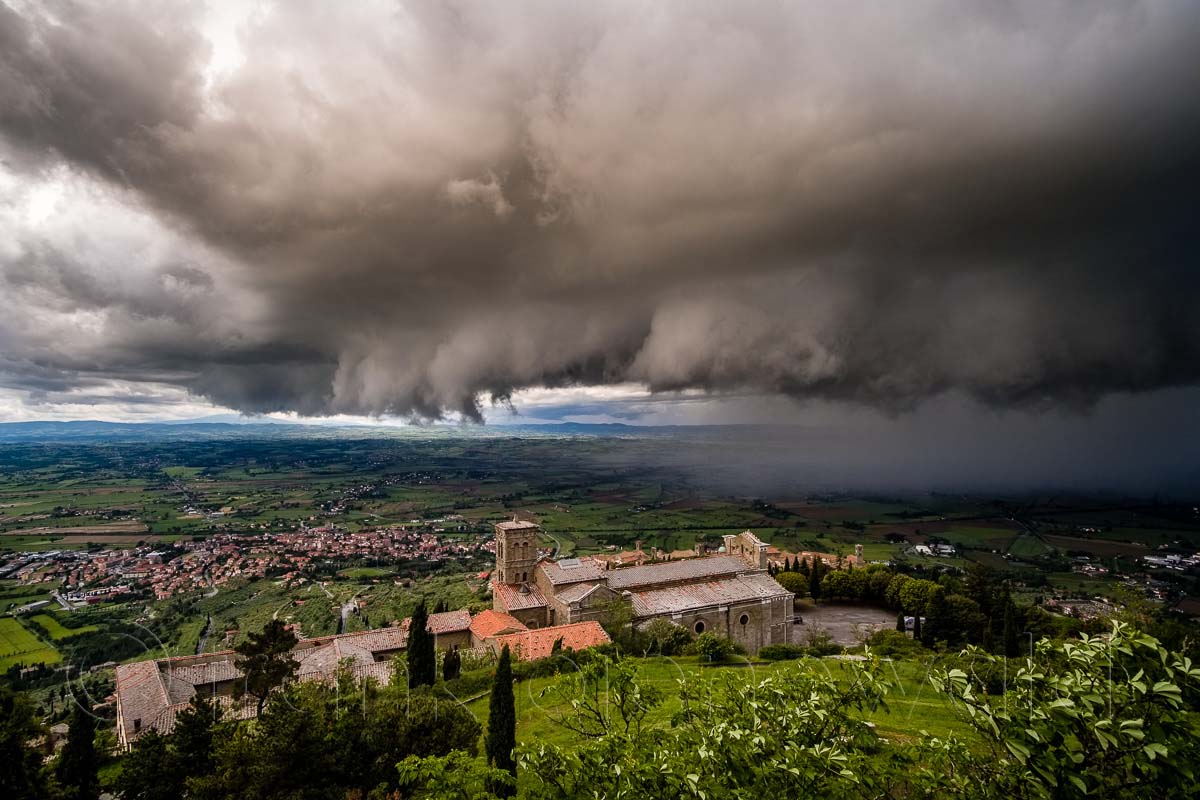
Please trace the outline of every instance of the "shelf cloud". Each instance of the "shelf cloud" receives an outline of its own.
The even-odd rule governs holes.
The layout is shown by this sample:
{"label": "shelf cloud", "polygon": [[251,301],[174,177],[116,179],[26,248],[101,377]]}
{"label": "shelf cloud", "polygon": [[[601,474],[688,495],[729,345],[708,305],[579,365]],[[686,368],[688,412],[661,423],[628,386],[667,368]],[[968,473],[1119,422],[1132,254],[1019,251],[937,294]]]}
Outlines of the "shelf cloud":
{"label": "shelf cloud", "polygon": [[37,394],[130,382],[177,388],[238,411],[481,417],[481,407],[527,388],[637,384],[658,392],[760,393],[908,411],[951,391],[995,407],[1089,407],[1105,396],[1191,386],[1200,381],[1200,93],[1200,16],[1193,2],[1065,2],[862,5],[790,3],[276,3],[233,12],[222,6],[104,2],[0,5],[0,385]]}

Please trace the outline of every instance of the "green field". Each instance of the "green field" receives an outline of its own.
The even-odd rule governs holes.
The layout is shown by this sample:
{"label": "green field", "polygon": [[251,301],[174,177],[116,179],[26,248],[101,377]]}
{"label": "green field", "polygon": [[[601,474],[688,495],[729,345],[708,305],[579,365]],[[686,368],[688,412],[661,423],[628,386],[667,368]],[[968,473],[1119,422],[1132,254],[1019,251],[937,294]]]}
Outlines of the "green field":
{"label": "green field", "polygon": [[46,630],[55,642],[98,630],[95,625],[87,625],[75,628],[69,628],[62,625],[55,616],[45,613],[35,615],[30,618]]}
{"label": "green field", "polygon": [[380,567],[359,567],[342,570],[338,574],[339,576],[350,579],[363,579],[382,578],[389,577],[396,574],[394,570]]}
{"label": "green field", "polygon": [[0,618],[0,671],[4,671],[15,665],[52,664],[61,661],[61,654],[53,647],[45,643],[16,619],[10,617]]}
{"label": "green field", "polygon": [[[883,670],[894,686],[887,699],[887,707],[865,715],[880,735],[894,741],[912,741],[923,735],[942,736],[953,734],[969,742],[976,736],[967,722],[951,704],[929,684],[926,665],[913,660],[883,663]],[[800,661],[766,663],[737,667],[711,667],[698,665],[696,658],[648,658],[638,660],[640,681],[663,690],[666,700],[649,718],[655,724],[667,727],[673,714],[680,710],[679,682],[715,679],[725,672],[745,676],[746,682],[776,671],[814,670],[837,679],[847,671],[847,664],[833,659],[805,659]],[[577,741],[576,735],[556,722],[569,709],[554,703],[545,691],[561,678],[549,677],[523,681],[515,687],[518,742],[542,742],[567,747]],[[486,729],[490,696],[483,694],[465,704]]]}
{"label": "green field", "polygon": [[1024,533],[1014,540],[1010,546],[1008,552],[1012,555],[1025,558],[1031,558],[1043,555],[1050,549],[1042,539],[1034,534]]}

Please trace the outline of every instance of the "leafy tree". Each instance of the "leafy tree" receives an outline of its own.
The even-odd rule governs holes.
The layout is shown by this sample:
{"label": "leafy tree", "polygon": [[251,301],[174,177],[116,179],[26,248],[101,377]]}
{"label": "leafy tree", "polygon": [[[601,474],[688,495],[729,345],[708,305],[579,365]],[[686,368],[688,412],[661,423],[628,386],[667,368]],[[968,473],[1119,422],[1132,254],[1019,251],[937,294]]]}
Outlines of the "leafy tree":
{"label": "leafy tree", "polygon": [[408,663],[408,684],[410,688],[431,685],[436,681],[436,657],[433,634],[428,631],[428,616],[423,598],[418,604],[410,620],[408,634],[406,652]]}
{"label": "leafy tree", "polygon": [[215,730],[219,717],[219,708],[205,695],[198,692],[192,696],[189,705],[178,713],[172,733],[165,737],[152,730],[140,736],[123,762],[117,781],[118,792],[127,800],[152,800],[182,797],[189,793],[189,781],[202,779],[213,771]]}
{"label": "leafy tree", "polygon": [[446,800],[451,797],[463,800],[485,800],[490,797],[514,795],[516,788],[514,778],[508,771],[487,766],[462,751],[453,751],[447,755],[426,757],[409,756],[397,765],[399,788],[403,797],[421,800]]}
{"label": "leafy tree", "polygon": [[369,681],[357,683],[348,671],[341,671],[334,686],[319,682],[292,682],[271,695],[263,714],[251,725],[239,725],[218,737],[212,774],[189,782],[196,797],[214,800],[236,797],[248,800],[294,800],[306,798],[385,796],[397,787],[396,765],[409,756],[426,757],[444,756],[458,749],[473,755],[481,729],[471,713],[455,701],[436,696],[428,689],[410,690],[402,684],[380,688]]}
{"label": "leafy tree", "polygon": [[[511,664],[511,657],[508,646],[505,644],[499,657],[489,707],[488,731],[485,744],[488,765],[504,770],[516,778],[516,765],[514,751],[516,744],[516,723]],[[496,788],[506,790],[509,786],[505,785]]]}
{"label": "leafy tree", "polygon": [[273,619],[266,624],[260,633],[250,633],[247,639],[234,648],[239,655],[234,664],[244,677],[234,685],[234,697],[239,698],[249,694],[257,699],[257,713],[261,714],[269,694],[286,680],[294,676],[299,665],[291,654],[298,641],[294,633],[281,620]]}
{"label": "leafy tree", "polygon": [[929,603],[936,591],[945,591],[933,581],[922,579],[910,579],[901,586],[899,593],[900,603],[904,610],[910,613],[924,615],[928,613]]}
{"label": "leafy tree", "polygon": [[182,796],[182,783],[176,771],[177,762],[168,746],[168,738],[151,729],[139,737],[122,763],[115,787],[119,795],[125,800],[175,800]]}
{"label": "leafy tree", "polygon": [[692,646],[696,654],[706,661],[713,662],[723,661],[731,655],[732,647],[730,641],[709,631],[698,635]]}
{"label": "leafy tree", "polygon": [[47,775],[43,765],[43,753],[31,746],[31,742],[45,733],[34,714],[34,707],[26,695],[14,692],[7,686],[0,684],[0,795],[15,800],[45,797],[48,791]]}
{"label": "leafy tree", "polygon": [[597,739],[613,734],[635,739],[643,734],[650,711],[662,702],[664,695],[657,687],[637,682],[637,668],[631,659],[613,659],[602,657],[585,663],[577,672],[570,673],[546,692],[555,700],[555,707],[570,709],[567,713],[552,717],[554,722],[585,739]]}
{"label": "leafy tree", "polygon": [[[540,741],[521,748],[521,766],[530,777],[529,796],[534,799],[617,797],[703,797],[713,799],[756,797],[854,797],[878,795],[880,764],[894,770],[893,762],[868,755],[868,748],[874,749],[874,735],[861,714],[880,705],[888,684],[873,671],[855,664],[839,665],[839,676],[795,666],[781,667],[758,681],[726,673],[713,679],[687,682],[681,688],[682,707],[671,725],[650,726],[645,721],[664,699],[660,691],[639,684],[633,665],[613,662],[595,664],[592,672],[562,678],[563,697],[580,698],[578,711],[569,703],[559,705],[572,709],[561,723],[585,734],[568,748]],[[620,699],[606,704],[603,697]]]}
{"label": "leafy tree", "polygon": [[692,642],[691,634],[684,628],[660,617],[653,620],[647,625],[644,631],[650,642],[650,651],[665,656],[672,656],[678,654]]}
{"label": "leafy tree", "polygon": [[901,598],[902,592],[905,586],[914,579],[907,575],[899,574],[891,578],[884,595],[884,601],[887,606],[892,608],[905,609]]}
{"label": "leafy tree", "polygon": [[174,754],[179,763],[179,771],[185,781],[189,777],[207,775],[212,770],[214,761],[214,740],[221,710],[210,698],[198,690],[191,698],[188,706],[176,714],[175,724],[170,739]]}
{"label": "leafy tree", "polygon": [[[1011,679],[1006,696],[978,695],[966,673],[958,668],[934,676],[934,684],[968,709],[968,719],[989,747],[987,758],[961,756],[959,768],[972,770],[996,797],[1106,797],[1139,798],[1192,797],[1199,795],[1200,725],[1188,702],[1200,696],[1200,670],[1188,657],[1168,651],[1155,639],[1117,621],[1108,635],[1066,642],[1040,641],[1034,658]],[[976,658],[997,663],[1003,659],[971,649]]]}
{"label": "leafy tree", "polygon": [[843,600],[854,599],[853,583],[850,574],[843,570],[835,570],[824,576],[821,582],[821,596],[828,599],[839,599]]}
{"label": "leafy tree", "polygon": [[800,573],[796,572],[784,572],[777,575],[775,579],[784,589],[794,594],[798,597],[803,597],[808,594],[809,584],[809,579]]}
{"label": "leafy tree", "polygon": [[71,800],[97,800],[99,793],[98,771],[99,761],[95,746],[95,718],[90,711],[77,701],[73,707],[66,743],[59,757],[56,768],[56,776],[65,796]]}
{"label": "leafy tree", "polygon": [[888,587],[893,577],[893,573],[885,567],[880,565],[871,565],[866,572],[866,585],[863,597],[878,603],[885,603],[885,595]]}
{"label": "leafy tree", "polygon": [[644,638],[635,627],[632,604],[628,601],[623,599],[616,599],[604,605],[604,616],[601,624],[612,640],[622,650],[630,652],[644,652],[646,648]]}

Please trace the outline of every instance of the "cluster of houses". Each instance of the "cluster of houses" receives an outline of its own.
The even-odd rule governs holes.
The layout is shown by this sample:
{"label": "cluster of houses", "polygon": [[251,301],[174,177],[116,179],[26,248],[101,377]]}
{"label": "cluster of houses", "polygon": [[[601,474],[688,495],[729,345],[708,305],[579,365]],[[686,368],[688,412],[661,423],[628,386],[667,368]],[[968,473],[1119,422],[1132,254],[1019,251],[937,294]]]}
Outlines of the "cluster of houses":
{"label": "cluster of houses", "polygon": [[332,525],[280,533],[246,534],[218,534],[199,541],[179,542],[176,547],[182,554],[147,546],[95,551],[68,550],[13,554],[0,568],[0,575],[28,584],[60,580],[69,601],[94,602],[120,592],[146,592],[159,599],[218,586],[235,579],[254,579],[276,574],[286,581],[304,582],[301,573],[315,560],[377,560],[383,562],[418,559],[432,562],[490,555],[492,546],[481,537],[467,539],[440,537],[436,534],[396,527],[351,532]]}

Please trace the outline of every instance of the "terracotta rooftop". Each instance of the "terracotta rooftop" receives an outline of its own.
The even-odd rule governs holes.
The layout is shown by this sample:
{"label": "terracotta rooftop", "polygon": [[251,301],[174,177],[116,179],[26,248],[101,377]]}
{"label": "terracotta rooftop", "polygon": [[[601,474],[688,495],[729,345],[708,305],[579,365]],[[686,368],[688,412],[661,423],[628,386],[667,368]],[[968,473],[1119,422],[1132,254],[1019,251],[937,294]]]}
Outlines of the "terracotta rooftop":
{"label": "terracotta rooftop", "polygon": [[465,631],[471,626],[471,613],[465,609],[429,614],[427,629],[431,632],[438,635],[455,632]]}
{"label": "terracotta rooftop", "polygon": [[[234,664],[236,654],[233,650],[200,655],[184,656],[119,665],[116,669],[116,690],[119,711],[118,722],[122,743],[130,743],[148,729],[166,733],[173,727],[175,714],[186,705],[197,686],[237,679],[240,674]],[[385,656],[406,648],[406,631],[399,627],[302,640],[292,652],[299,665],[297,676],[300,680],[329,679],[344,659],[352,659],[357,677],[371,676],[385,683],[390,679],[391,666]],[[468,629],[471,615],[465,611],[431,615],[444,632]],[[244,707],[237,706],[230,709],[234,715],[244,714]]]}
{"label": "terracotta rooftop", "polygon": [[126,741],[132,740],[141,730],[145,730],[163,708],[171,704],[157,663],[153,661],[144,661],[120,665],[116,669],[116,686],[118,698],[119,724]]}
{"label": "terracotta rooftop", "polygon": [[728,555],[715,555],[706,557],[677,561],[669,561],[641,566],[612,570],[606,573],[608,586],[616,591],[629,590],[636,591],[638,587],[683,581],[692,581],[753,571],[753,568],[740,558]]}
{"label": "terracotta rooftop", "polygon": [[581,650],[610,642],[610,638],[598,622],[589,621],[565,625],[548,627],[499,636],[494,640],[497,651],[507,644],[517,660],[530,661],[547,657],[551,654],[555,640],[563,639],[563,649]]}
{"label": "terracotta rooftop", "polygon": [[545,607],[546,601],[538,588],[532,584],[512,584],[492,583],[492,590],[500,599],[505,608],[510,611],[531,609]]}
{"label": "terracotta rooftop", "polygon": [[471,622],[470,629],[472,634],[481,641],[500,634],[527,630],[526,626],[514,617],[505,613],[489,609],[476,614]]}

